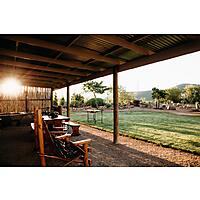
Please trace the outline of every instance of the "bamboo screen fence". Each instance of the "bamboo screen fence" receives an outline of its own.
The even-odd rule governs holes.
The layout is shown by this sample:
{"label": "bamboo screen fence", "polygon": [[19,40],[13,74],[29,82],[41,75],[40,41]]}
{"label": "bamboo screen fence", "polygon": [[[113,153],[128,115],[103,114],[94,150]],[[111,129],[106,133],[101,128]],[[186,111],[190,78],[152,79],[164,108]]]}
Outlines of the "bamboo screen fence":
{"label": "bamboo screen fence", "polygon": [[16,96],[9,96],[2,93],[0,93],[0,113],[19,112],[32,112],[34,111],[34,107],[38,107],[40,109],[45,110],[49,110],[51,106],[51,88],[45,88],[35,87],[23,86],[21,92]]}

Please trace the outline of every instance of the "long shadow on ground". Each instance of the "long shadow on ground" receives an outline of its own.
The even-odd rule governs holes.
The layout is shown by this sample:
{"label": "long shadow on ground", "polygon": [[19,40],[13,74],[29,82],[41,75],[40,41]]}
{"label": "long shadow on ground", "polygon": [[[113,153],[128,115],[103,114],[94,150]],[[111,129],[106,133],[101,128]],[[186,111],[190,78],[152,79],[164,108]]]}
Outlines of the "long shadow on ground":
{"label": "long shadow on ground", "polygon": [[[92,142],[91,145],[92,151],[91,155],[93,166],[131,166],[135,167],[159,166],[180,166],[175,163],[167,161],[169,160],[162,159],[126,146],[122,144],[114,145],[111,141],[87,132],[82,132],[82,135],[76,139],[92,138]],[[29,126],[21,126],[19,127],[13,127],[5,128],[0,130],[0,166],[40,166],[39,158],[38,154],[34,150],[34,136]],[[56,166],[56,162],[50,161],[50,163],[47,159],[47,166]]]}
{"label": "long shadow on ground", "polygon": [[130,148],[122,144],[118,144],[116,145],[111,142],[111,141],[87,132],[86,131],[82,131],[82,138],[91,138],[92,140],[91,146],[92,150],[91,156],[93,161],[93,166],[123,166],[142,167],[153,166],[181,166],[177,164],[169,161],[137,150],[132,148]]}

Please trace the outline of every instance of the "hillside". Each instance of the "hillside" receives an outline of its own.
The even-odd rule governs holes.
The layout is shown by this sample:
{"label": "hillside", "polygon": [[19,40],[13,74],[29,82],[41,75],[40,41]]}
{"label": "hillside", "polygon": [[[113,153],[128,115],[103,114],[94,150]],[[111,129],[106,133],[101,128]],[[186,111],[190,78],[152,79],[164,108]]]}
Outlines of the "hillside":
{"label": "hillside", "polygon": [[[152,90],[148,90],[146,91],[140,91],[130,92],[130,94],[134,94],[135,98],[138,99],[142,99],[142,98],[146,100],[147,101],[151,101],[152,99],[152,94],[151,96]],[[181,84],[174,86],[182,90],[183,89],[187,86],[200,86],[199,84],[194,84],[185,83]]]}

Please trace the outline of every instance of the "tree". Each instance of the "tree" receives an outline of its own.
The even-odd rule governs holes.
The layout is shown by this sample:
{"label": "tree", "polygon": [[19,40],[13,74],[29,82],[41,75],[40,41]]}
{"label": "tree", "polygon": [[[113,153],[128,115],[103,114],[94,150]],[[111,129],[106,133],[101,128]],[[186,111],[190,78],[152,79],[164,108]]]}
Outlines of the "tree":
{"label": "tree", "polygon": [[54,106],[58,106],[58,102],[57,93],[55,93],[54,96],[53,100],[53,104]]}
{"label": "tree", "polygon": [[174,103],[179,103],[181,100],[181,95],[182,91],[178,88],[169,88],[171,89],[167,89],[166,92],[166,100],[171,101]]}
{"label": "tree", "polygon": [[98,104],[96,100],[97,99],[96,94],[102,94],[106,91],[111,89],[110,88],[106,86],[101,85],[103,84],[103,81],[98,82],[94,81],[88,81],[90,82],[86,82],[83,86],[83,90],[86,92],[92,92],[94,96],[96,103],[96,108],[98,108]]}
{"label": "tree", "polygon": [[79,107],[83,105],[84,103],[84,97],[80,94],[76,94],[74,92],[71,98],[71,106],[75,107]]}
{"label": "tree", "polygon": [[60,100],[60,105],[63,106],[65,105],[65,98],[63,96]]}
{"label": "tree", "polygon": [[167,94],[165,90],[161,90],[157,88],[153,87],[155,88],[152,88],[152,97],[155,101],[156,99],[156,108],[159,108],[160,101],[165,99],[166,98],[166,94]]}
{"label": "tree", "polygon": [[104,100],[102,98],[98,98],[94,99],[96,98],[93,98],[89,99],[86,103],[87,107],[88,106],[96,107],[96,101],[99,106],[104,106],[105,104]]}
{"label": "tree", "polygon": [[134,95],[132,95],[128,92],[126,90],[123,86],[120,86],[118,89],[118,94],[119,98],[118,96],[119,100],[119,104],[124,105],[130,104],[130,103],[134,101]]}
{"label": "tree", "polygon": [[193,104],[196,104],[196,108],[198,109],[198,104],[200,101],[200,86],[186,86],[184,89],[183,95],[186,102]]}

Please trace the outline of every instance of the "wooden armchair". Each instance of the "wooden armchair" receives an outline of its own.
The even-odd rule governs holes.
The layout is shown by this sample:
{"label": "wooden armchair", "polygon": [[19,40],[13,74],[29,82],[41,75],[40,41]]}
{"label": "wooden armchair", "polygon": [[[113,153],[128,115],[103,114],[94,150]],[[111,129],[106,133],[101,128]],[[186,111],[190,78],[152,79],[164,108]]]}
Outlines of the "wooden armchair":
{"label": "wooden armchair", "polygon": [[66,166],[73,162],[81,163],[85,166],[91,166],[91,161],[88,157],[89,149],[89,143],[91,143],[91,139],[82,140],[74,142],[71,141],[71,134],[67,134],[62,130],[50,131],[49,132],[48,127],[44,120],[43,123],[43,132],[45,136],[45,141],[48,143],[46,144],[49,148],[47,153],[45,152],[43,156],[49,158],[55,159],[62,160],[66,162],[65,166]]}

